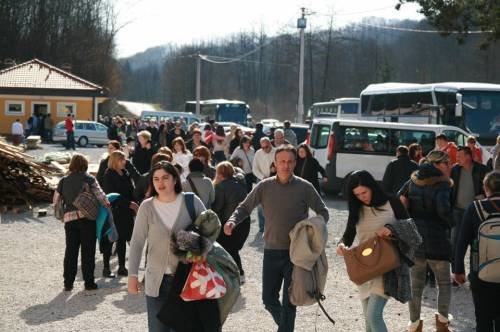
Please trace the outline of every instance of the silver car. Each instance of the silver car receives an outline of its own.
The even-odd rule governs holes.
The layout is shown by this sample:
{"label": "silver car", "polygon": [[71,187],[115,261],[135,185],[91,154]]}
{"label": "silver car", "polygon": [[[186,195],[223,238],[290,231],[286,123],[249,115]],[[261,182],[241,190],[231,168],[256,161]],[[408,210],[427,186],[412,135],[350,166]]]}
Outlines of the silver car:
{"label": "silver car", "polygon": [[[94,121],[76,120],[74,130],[75,128],[75,141],[80,147],[84,147],[90,144],[96,145],[100,147],[108,143],[108,139],[107,132],[108,128],[104,125],[100,123]],[[53,130],[53,138],[52,138],[54,142],[59,142],[64,144],[66,141],[66,135],[65,122],[63,121],[57,124]]]}

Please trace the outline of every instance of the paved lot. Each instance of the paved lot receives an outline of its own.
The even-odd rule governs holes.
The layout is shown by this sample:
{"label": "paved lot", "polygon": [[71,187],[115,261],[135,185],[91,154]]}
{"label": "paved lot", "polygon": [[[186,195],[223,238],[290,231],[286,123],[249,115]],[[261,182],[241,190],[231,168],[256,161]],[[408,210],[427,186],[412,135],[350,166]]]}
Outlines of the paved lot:
{"label": "paved lot", "polygon": [[[130,296],[126,293],[126,278],[107,280],[100,278],[102,267],[102,258],[98,253],[95,273],[100,290],[84,292],[80,272],[73,292],[62,292],[62,270],[64,250],[64,229],[49,209],[49,217],[35,218],[29,211],[16,215],[9,213],[3,215],[0,225],[0,331],[145,331],[147,327],[144,295]],[[348,279],[343,261],[335,255],[335,245],[344,230],[347,214],[345,202],[337,198],[328,197],[326,201],[331,215],[327,253],[330,266],[324,306],[337,322],[334,327],[329,323],[316,306],[298,308],[296,331],[364,331],[361,308],[356,287]],[[262,238],[253,222],[250,235],[241,254],[248,281],[242,288],[242,295],[225,324],[223,331],[276,331],[275,325],[261,303]],[[473,307],[470,292],[465,286],[453,290],[452,314],[456,317],[454,324],[456,331],[474,331]],[[390,300],[385,311],[385,318],[390,331],[404,331],[408,320],[408,306]],[[433,323],[436,304],[436,289],[426,289],[423,307],[424,331],[434,331]],[[94,163],[98,160],[104,149],[87,148],[78,150],[90,156]],[[36,150],[34,154],[43,154],[48,149],[63,150],[56,145],[43,150]],[[112,268],[117,268],[116,256],[112,262]]]}

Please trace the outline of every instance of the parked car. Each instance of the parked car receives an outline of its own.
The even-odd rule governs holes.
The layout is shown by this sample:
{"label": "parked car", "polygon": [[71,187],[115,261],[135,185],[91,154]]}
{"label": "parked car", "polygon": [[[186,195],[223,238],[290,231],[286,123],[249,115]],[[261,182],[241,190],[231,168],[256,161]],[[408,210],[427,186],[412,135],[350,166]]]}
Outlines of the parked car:
{"label": "parked car", "polygon": [[[80,147],[84,147],[90,144],[96,145],[100,147],[108,143],[107,130],[109,129],[104,125],[95,121],[75,120],[75,141]],[[61,121],[55,126],[53,130],[53,138],[52,138],[54,142],[59,142],[64,144],[66,141],[66,135],[65,122]]]}

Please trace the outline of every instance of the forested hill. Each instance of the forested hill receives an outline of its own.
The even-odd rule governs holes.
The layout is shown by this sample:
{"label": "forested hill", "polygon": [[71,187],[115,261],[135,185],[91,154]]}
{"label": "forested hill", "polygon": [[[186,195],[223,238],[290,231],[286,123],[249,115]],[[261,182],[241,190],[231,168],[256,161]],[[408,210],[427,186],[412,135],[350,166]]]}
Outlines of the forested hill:
{"label": "forested hill", "polygon": [[[500,83],[499,44],[491,44],[487,50],[479,50],[480,36],[470,35],[464,44],[459,44],[453,35],[446,38],[438,34],[425,32],[433,29],[424,21],[386,21],[372,18],[343,28],[306,31],[305,44],[305,65],[304,100],[306,108],[314,102],[325,101],[338,97],[359,96],[360,91],[371,83],[392,81],[425,83],[443,81],[471,81]],[[217,98],[239,99],[249,103],[255,118],[269,117],[286,118],[295,113],[298,93],[298,78],[299,44],[298,32],[294,31],[269,38],[264,32],[250,32],[233,35],[223,40],[211,41],[179,47],[160,47],[121,61],[122,83],[120,98],[125,99],[160,103],[169,109],[182,109],[184,102],[195,98],[196,60],[191,55],[198,53],[206,55],[233,58],[257,49],[243,61],[221,64],[202,62],[202,99]]]}

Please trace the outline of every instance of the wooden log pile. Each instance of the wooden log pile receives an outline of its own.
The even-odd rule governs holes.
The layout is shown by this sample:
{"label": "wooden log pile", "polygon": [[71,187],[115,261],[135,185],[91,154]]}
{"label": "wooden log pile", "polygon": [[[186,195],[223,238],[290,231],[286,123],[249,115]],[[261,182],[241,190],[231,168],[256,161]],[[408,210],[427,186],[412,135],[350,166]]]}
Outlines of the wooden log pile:
{"label": "wooden log pile", "polygon": [[12,206],[20,204],[26,204],[30,209],[34,203],[41,202],[51,202],[54,189],[54,185],[50,183],[49,178],[55,176],[60,176],[61,174],[47,165],[35,163],[33,157],[23,153],[21,149],[8,144],[0,140],[0,206]]}

